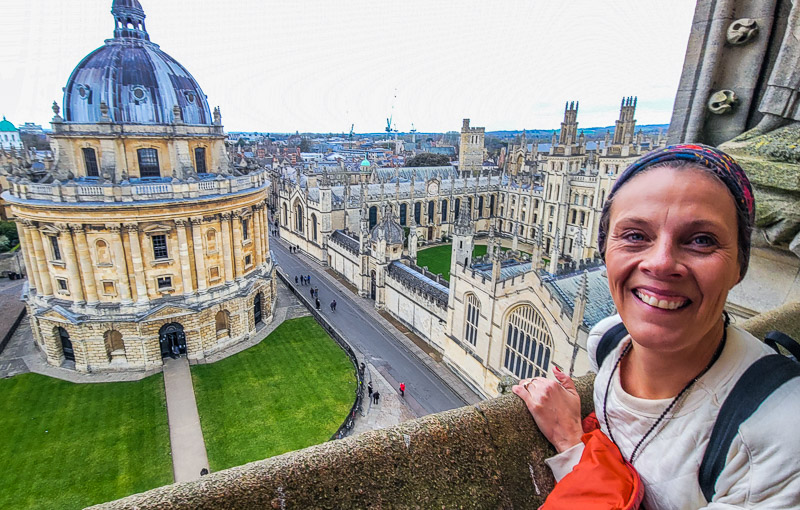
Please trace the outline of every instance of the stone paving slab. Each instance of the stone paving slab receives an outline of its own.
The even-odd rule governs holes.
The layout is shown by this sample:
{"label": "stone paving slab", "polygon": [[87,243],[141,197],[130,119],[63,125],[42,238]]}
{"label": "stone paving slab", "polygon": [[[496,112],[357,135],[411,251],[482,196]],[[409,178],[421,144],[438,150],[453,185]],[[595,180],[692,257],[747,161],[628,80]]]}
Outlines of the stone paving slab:
{"label": "stone paving slab", "polygon": [[[367,396],[367,392],[365,387],[361,413],[357,414],[354,426],[349,435],[356,435],[362,432],[390,427],[407,420],[414,419],[418,417],[409,407],[406,402],[397,393],[395,388],[382,374],[376,367],[370,364],[367,368],[365,375],[365,384],[372,382],[373,389],[380,392],[379,403],[374,405]],[[423,409],[422,414],[426,414]]]}
{"label": "stone paving slab", "polygon": [[188,481],[201,477],[200,473],[203,468],[208,469],[208,459],[195,398],[189,364],[185,356],[174,359],[165,359],[163,371],[166,397],[174,480],[176,482]]}

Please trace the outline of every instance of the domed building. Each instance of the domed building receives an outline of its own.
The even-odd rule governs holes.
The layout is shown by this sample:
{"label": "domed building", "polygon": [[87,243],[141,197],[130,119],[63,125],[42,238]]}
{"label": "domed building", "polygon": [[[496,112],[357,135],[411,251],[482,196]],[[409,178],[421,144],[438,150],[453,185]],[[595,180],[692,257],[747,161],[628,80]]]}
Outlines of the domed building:
{"label": "domed building", "polygon": [[0,149],[9,150],[23,150],[24,146],[20,138],[18,129],[9,121],[8,121],[4,115],[2,121],[0,121]]}
{"label": "domed building", "polygon": [[195,360],[250,337],[262,323],[270,321],[275,292],[273,263],[270,254],[265,209],[268,181],[263,170],[244,174],[227,160],[219,108],[211,112],[202,89],[186,69],[151,42],[145,26],[145,14],[138,0],[113,0],[114,37],[79,62],[64,88],[63,119],[55,102],[51,136],[55,167],[41,180],[18,169],[8,177],[10,189],[2,195],[17,224],[29,278],[27,307],[35,340],[53,366],[73,360],[78,371],[151,369],[162,365],[162,358],[178,351]]}

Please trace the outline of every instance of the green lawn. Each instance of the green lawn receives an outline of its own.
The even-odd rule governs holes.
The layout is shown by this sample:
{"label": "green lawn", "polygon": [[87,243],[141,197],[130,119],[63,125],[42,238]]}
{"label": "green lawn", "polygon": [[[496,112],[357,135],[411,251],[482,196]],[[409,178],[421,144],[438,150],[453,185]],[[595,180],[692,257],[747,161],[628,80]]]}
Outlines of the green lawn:
{"label": "green lawn", "polygon": [[348,357],[311,316],[285,321],[261,343],[230,358],[208,365],[192,365],[193,383],[211,470],[216,471],[327,441],[346,417],[355,399],[356,379],[354,368]]}
{"label": "green lawn", "polygon": [[[435,274],[441,273],[443,277],[449,281],[449,272],[451,260],[452,246],[448,244],[433,247],[419,251],[417,255],[417,265],[421,267],[427,266],[429,271]],[[487,249],[486,245],[475,245],[473,249],[473,257],[485,255]]]}
{"label": "green lawn", "polygon": [[47,508],[70,509],[105,502],[173,482],[163,377],[159,374],[137,382],[85,384],[75,384],[30,373],[0,380],[0,480],[0,509]]}

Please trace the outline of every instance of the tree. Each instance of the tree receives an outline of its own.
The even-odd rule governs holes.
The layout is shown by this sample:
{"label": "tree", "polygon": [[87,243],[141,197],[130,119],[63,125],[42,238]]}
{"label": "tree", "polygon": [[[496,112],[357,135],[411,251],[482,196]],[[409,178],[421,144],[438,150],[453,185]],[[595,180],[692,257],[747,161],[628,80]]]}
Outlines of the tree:
{"label": "tree", "polygon": [[300,142],[299,147],[301,152],[307,153],[310,152],[311,147],[309,139],[307,137],[303,137]]}
{"label": "tree", "polygon": [[445,166],[450,164],[449,156],[442,154],[435,154],[427,152],[422,152],[408,159],[405,166],[410,167],[422,167]]}
{"label": "tree", "polygon": [[11,247],[16,246],[19,242],[18,233],[15,222],[11,221],[0,221],[0,236],[4,237],[9,241],[9,246],[5,250],[0,248],[0,251],[4,251]]}

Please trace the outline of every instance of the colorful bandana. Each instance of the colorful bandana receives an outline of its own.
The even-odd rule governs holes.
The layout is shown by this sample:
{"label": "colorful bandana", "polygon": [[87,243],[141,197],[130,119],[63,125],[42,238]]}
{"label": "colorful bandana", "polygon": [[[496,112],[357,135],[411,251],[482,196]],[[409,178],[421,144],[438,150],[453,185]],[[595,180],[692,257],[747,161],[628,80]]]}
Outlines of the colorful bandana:
{"label": "colorful bandana", "polygon": [[[606,209],[610,207],[612,197],[626,182],[642,171],[658,163],[680,160],[691,161],[701,167],[707,168],[723,182],[732,194],[737,208],[748,218],[752,227],[755,217],[755,206],[753,192],[750,182],[742,169],[730,156],[715,148],[700,144],[681,144],[669,146],[650,152],[633,163],[619,176],[612,189],[604,206],[603,214],[607,213]],[[601,224],[598,238],[601,254],[605,256],[605,242],[607,234]]]}

